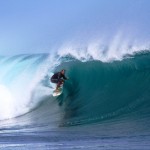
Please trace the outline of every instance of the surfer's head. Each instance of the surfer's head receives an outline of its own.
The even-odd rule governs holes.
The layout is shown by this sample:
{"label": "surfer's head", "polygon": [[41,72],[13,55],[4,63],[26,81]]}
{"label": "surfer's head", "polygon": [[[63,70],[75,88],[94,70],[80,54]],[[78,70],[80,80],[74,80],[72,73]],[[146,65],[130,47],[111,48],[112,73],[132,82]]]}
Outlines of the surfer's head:
{"label": "surfer's head", "polygon": [[63,74],[65,74],[65,69],[62,69],[61,72]]}

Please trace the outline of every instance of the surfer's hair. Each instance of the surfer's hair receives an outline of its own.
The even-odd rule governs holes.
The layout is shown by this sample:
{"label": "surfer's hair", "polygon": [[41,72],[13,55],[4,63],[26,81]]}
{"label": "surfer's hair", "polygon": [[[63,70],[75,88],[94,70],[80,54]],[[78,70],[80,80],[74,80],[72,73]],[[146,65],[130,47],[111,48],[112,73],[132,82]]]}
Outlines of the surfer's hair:
{"label": "surfer's hair", "polygon": [[63,69],[62,68],[61,72],[64,71],[65,72],[67,70]]}

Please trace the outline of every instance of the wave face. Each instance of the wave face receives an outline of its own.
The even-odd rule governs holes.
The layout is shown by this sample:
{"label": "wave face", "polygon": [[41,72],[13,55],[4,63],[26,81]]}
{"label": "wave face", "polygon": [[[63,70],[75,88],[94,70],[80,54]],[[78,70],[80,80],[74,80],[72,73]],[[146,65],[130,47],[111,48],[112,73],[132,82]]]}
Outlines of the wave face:
{"label": "wave face", "polygon": [[70,62],[72,63],[62,65],[61,67],[66,66],[68,72],[68,76],[72,80],[65,84],[64,94],[58,97],[59,101],[65,102],[65,111],[64,122],[62,125],[66,126],[84,124],[99,122],[103,120],[107,120],[127,114],[129,118],[134,116],[135,118],[139,118],[144,114],[150,114],[150,105],[149,101],[150,95],[150,53],[144,53],[132,56],[132,58],[126,58],[121,61],[116,61],[109,63],[105,63],[97,61],[82,62],[78,61]]}

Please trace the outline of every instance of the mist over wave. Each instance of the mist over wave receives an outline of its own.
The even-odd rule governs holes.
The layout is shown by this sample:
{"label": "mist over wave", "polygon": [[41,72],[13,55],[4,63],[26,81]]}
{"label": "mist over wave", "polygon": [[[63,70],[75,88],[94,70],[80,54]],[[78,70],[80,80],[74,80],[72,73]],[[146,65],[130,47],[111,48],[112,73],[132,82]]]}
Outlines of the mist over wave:
{"label": "mist over wave", "polygon": [[129,32],[128,34],[125,33],[129,31],[127,30],[124,31],[123,29],[117,32],[109,37],[105,36],[102,35],[94,38],[92,37],[85,37],[86,41],[84,40],[69,39],[69,41],[64,43],[56,52],[59,55],[57,56],[63,57],[67,55],[70,55],[75,58],[79,60],[86,61],[90,60],[88,59],[99,60],[105,62],[116,60],[122,60],[125,55],[132,54],[143,51],[148,50],[148,52],[150,48],[150,44],[149,40],[142,38],[139,37],[139,35],[133,34]]}

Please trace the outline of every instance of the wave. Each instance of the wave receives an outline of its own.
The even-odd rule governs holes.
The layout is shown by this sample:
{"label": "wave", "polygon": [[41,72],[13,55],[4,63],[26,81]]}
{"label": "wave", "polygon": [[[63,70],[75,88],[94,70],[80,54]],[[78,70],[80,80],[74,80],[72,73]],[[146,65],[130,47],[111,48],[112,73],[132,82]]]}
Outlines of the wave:
{"label": "wave", "polygon": [[[147,51],[142,51],[138,54],[128,55],[121,60],[117,60],[105,62],[94,59],[90,57],[88,61],[82,58],[78,59],[71,54],[62,56],[46,54],[32,55],[22,55],[10,57],[1,57],[0,62],[1,69],[0,84],[0,102],[1,106],[0,113],[0,120],[21,116],[20,118],[28,118],[27,120],[31,122],[35,121],[37,123],[44,124],[48,123],[51,127],[52,125],[66,126],[79,125],[83,124],[98,123],[105,120],[109,120],[126,115],[128,118],[133,117],[138,118],[143,115],[147,115],[150,111],[149,95],[150,91],[150,53]],[[52,97],[53,85],[48,81],[52,74],[63,68],[65,68],[70,79],[65,84],[63,94],[56,98]]]}
{"label": "wave", "polygon": [[[120,116],[128,113],[132,113],[138,111],[143,110],[148,113],[150,112],[149,102],[150,84],[150,61],[149,63],[150,56],[150,52],[146,53],[138,54],[131,56],[134,58],[127,58],[120,61],[114,61],[110,63],[105,63],[97,61],[82,62],[78,61],[71,63],[67,66],[68,74],[71,79],[71,84],[66,84],[66,90],[64,94],[58,98],[61,101],[65,101],[65,111],[64,120],[62,126],[74,125],[91,123],[98,122],[102,120],[105,120]],[[138,117],[141,115],[137,114],[136,117]]]}

